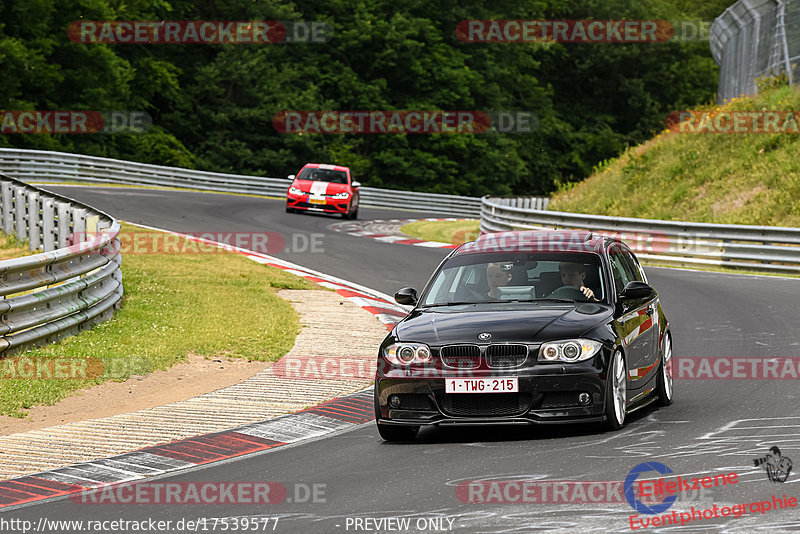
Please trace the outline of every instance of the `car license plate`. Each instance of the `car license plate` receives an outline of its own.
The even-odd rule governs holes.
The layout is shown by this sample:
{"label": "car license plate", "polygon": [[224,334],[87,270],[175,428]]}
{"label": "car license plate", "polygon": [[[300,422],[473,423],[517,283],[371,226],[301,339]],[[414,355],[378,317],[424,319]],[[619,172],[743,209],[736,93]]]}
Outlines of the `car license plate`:
{"label": "car license plate", "polygon": [[325,204],[326,202],[325,198],[318,198],[311,197],[310,196],[309,201],[311,204]]}
{"label": "car license plate", "polygon": [[445,389],[446,393],[493,393],[518,392],[518,377],[508,377],[506,378],[445,378]]}

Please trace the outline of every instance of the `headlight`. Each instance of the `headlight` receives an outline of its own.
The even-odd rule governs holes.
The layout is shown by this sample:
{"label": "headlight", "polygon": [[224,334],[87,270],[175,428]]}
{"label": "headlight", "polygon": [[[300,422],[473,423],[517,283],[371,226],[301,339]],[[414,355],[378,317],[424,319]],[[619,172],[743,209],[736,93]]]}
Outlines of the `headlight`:
{"label": "headlight", "polygon": [[540,348],[538,357],[538,361],[543,362],[555,362],[557,361],[570,363],[584,361],[594,356],[599,352],[602,345],[599,341],[584,339],[569,340],[544,343]]}
{"label": "headlight", "polygon": [[383,349],[384,358],[393,365],[398,366],[406,366],[414,364],[422,364],[430,362],[432,357],[430,349],[427,345],[418,343],[396,343],[388,346]]}
{"label": "headlight", "polygon": [[296,195],[301,195],[305,194],[304,192],[299,189],[292,186],[292,187],[289,188],[289,193]]}
{"label": "headlight", "polygon": [[332,198],[335,199],[346,199],[350,196],[348,192],[341,192],[341,193],[334,194]]}

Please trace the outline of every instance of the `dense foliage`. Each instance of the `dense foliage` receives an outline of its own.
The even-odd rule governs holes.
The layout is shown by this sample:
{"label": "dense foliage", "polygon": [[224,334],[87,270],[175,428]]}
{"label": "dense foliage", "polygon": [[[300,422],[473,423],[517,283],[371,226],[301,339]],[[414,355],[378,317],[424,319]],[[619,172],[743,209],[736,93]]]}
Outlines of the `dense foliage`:
{"label": "dense foliage", "polygon": [[[712,19],[733,1],[713,0],[698,6],[687,0],[503,0],[499,1],[361,0],[229,0],[222,2],[211,0],[5,0],[0,6],[0,65],[5,78],[0,86],[0,108],[7,110],[145,110],[153,117],[153,127],[143,134],[68,135],[64,134],[0,135],[0,146],[49,149],[226,172],[274,176],[291,174],[307,161],[348,164],[364,185],[470,195],[550,193],[559,183],[583,179],[597,163],[652,135],[670,112],[713,100],[718,72],[705,41],[651,44],[465,43],[456,38],[455,27],[464,19]],[[406,135],[280,134],[272,126],[273,115],[283,110],[521,110],[535,112],[540,126],[530,134],[410,134]],[[71,41],[66,31],[70,23],[79,20],[300,20],[329,22],[334,28],[334,38],[325,44],[84,44]]]}

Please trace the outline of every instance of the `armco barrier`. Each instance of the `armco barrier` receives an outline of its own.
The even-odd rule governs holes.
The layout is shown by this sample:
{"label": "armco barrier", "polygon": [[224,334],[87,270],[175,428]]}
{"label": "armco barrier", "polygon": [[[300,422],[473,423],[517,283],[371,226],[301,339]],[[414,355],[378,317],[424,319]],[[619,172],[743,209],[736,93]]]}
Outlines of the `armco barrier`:
{"label": "armco barrier", "polygon": [[[82,203],[29,185],[16,179],[0,174],[0,224],[4,233],[16,236],[20,241],[28,240],[32,251],[42,249],[42,253],[0,261],[0,353],[4,356],[18,350],[49,343],[81,331],[110,318],[123,296],[120,248],[118,237],[120,224],[108,215]],[[89,239],[75,242],[74,235]]]}
{"label": "armco barrier", "polygon": [[[207,172],[175,167],[168,167],[97,157],[57,152],[19,149],[0,148],[0,171],[25,181],[75,181],[186,188],[223,192],[285,197],[289,184],[288,179]],[[410,210],[426,211],[458,216],[478,218],[480,211],[480,198],[360,187],[360,205],[368,207],[400,208]]]}
{"label": "armco barrier", "polygon": [[634,249],[638,256],[663,264],[683,266],[716,266],[788,274],[800,274],[800,229],[784,227],[729,225],[614,217],[538,210],[518,206],[525,200],[487,197],[482,198],[480,229],[481,233],[529,229],[581,229],[619,236]]}

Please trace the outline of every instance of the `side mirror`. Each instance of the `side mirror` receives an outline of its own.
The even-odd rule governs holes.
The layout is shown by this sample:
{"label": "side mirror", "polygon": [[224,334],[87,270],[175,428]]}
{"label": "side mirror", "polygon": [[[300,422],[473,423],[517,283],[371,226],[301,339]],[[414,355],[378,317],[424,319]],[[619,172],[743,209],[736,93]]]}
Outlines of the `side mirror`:
{"label": "side mirror", "polygon": [[295,179],[296,175],[292,175],[294,174],[288,176],[288,179],[293,181]]}
{"label": "side mirror", "polygon": [[353,188],[357,188],[361,186],[360,182],[356,181],[354,181],[350,183]]}
{"label": "side mirror", "polygon": [[619,295],[621,300],[635,300],[646,299],[654,296],[656,292],[651,286],[646,283],[638,281],[630,281]]}
{"label": "side mirror", "polygon": [[418,297],[417,292],[414,288],[407,287],[399,290],[396,292],[394,298],[397,303],[403,305],[416,305],[418,301]]}

